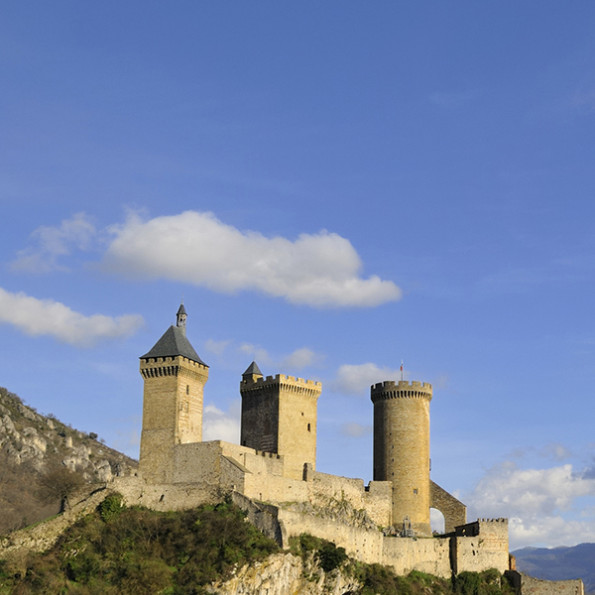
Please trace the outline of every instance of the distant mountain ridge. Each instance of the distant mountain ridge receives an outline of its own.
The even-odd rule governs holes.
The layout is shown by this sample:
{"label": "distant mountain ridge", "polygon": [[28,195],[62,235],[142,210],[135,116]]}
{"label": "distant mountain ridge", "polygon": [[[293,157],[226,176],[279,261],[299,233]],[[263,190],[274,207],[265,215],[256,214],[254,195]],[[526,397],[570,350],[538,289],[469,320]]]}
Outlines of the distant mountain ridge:
{"label": "distant mountain ridge", "polygon": [[579,578],[583,579],[586,595],[595,595],[595,543],[584,543],[572,547],[542,548],[535,548],[529,547],[510,552],[516,557],[517,567],[519,571],[538,578],[549,580],[562,580]]}
{"label": "distant mountain ridge", "polygon": [[18,396],[0,386],[0,534],[31,524],[59,512],[70,485],[105,482],[117,475],[128,475],[136,469],[137,462],[101,443],[94,432],[87,434],[74,429],[51,416],[42,415],[23,403]]}

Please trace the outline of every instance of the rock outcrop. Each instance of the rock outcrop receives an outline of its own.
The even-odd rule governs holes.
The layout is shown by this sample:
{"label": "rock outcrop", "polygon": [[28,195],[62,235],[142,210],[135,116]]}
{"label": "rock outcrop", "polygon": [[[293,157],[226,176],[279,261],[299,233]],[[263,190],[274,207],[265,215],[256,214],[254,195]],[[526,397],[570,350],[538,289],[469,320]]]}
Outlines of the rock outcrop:
{"label": "rock outcrop", "polygon": [[54,478],[59,481],[69,470],[77,482],[94,484],[107,482],[115,477],[129,475],[137,469],[137,462],[101,443],[95,433],[87,434],[74,429],[52,416],[44,416],[22,402],[20,398],[4,388],[0,388],[0,534],[19,528],[47,517],[58,512],[64,504],[64,493],[60,494],[59,486],[50,486]]}

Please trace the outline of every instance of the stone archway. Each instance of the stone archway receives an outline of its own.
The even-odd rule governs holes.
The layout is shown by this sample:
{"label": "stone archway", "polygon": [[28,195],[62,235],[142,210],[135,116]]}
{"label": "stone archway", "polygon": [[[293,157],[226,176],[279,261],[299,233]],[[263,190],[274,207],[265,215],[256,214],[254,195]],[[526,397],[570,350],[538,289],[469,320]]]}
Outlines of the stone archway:
{"label": "stone archway", "polygon": [[441,534],[445,534],[445,518],[443,513],[439,510],[435,508],[430,508],[430,522],[432,533]]}
{"label": "stone archway", "polygon": [[430,490],[431,500],[430,504],[431,508],[439,511],[444,515],[445,527],[444,532],[449,533],[454,531],[455,527],[466,524],[466,508],[464,504],[444,490],[431,480]]}

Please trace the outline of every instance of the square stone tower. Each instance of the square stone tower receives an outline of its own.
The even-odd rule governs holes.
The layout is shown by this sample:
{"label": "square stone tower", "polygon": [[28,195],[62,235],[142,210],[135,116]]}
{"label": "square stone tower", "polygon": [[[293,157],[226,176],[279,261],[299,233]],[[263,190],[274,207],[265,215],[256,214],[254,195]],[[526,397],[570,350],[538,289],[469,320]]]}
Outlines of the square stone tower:
{"label": "square stone tower", "polygon": [[302,480],[305,462],[315,467],[316,449],[317,401],[322,389],[321,383],[279,374],[273,377],[264,378],[254,361],[243,374],[240,389],[242,400],[241,435],[241,444],[262,451],[283,455],[285,462],[285,476]]}
{"label": "square stone tower", "polygon": [[177,324],[170,327],[148,353],[140,357],[140,371],[144,380],[143,413],[139,467],[142,476],[147,482],[155,484],[171,483],[174,463],[174,447],[178,444],[202,441],[203,393],[205,384],[208,378],[208,367],[200,358],[186,337],[186,311],[182,304],[177,313]]}

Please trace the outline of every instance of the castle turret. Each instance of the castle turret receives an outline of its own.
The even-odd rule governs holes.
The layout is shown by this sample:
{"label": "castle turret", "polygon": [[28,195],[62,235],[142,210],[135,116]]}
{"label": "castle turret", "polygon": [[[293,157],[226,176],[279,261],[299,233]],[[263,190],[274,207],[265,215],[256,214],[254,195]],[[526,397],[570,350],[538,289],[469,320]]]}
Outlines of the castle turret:
{"label": "castle turret", "polygon": [[285,461],[284,474],[299,480],[303,478],[304,465],[308,463],[315,467],[316,450],[317,401],[322,389],[321,383],[281,374],[264,378],[254,361],[242,376],[240,391],[242,399],[241,444],[262,451],[283,455]]}
{"label": "castle turret", "polygon": [[139,468],[144,479],[150,483],[167,483],[171,481],[174,446],[181,443],[201,442],[202,436],[203,397],[204,386],[208,378],[208,367],[200,358],[186,337],[186,320],[187,316],[185,308],[181,305],[176,315],[177,321],[175,326],[170,326],[149,352],[140,357],[140,372],[144,379],[143,414]]}
{"label": "castle turret", "polygon": [[392,381],[388,381],[371,386],[371,398],[374,405],[374,480],[393,481],[393,523],[398,529],[410,526],[414,533],[425,535],[431,535],[430,520],[430,419],[429,414],[432,395],[432,386],[427,383],[401,381],[397,383]]}

